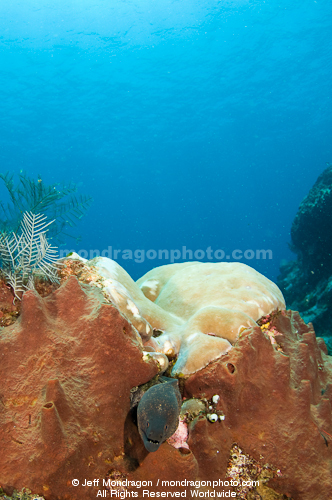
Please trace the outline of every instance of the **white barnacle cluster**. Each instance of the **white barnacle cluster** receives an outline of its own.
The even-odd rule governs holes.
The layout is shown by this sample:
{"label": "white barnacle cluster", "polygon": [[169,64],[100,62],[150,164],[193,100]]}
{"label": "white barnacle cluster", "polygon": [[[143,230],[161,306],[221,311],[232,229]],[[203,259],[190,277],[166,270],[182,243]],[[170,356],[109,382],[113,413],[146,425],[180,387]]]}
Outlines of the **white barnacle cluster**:
{"label": "white barnacle cluster", "polygon": [[207,417],[209,421],[213,423],[218,421],[218,415],[215,413],[211,413],[213,414],[207,414]]}
{"label": "white barnacle cluster", "polygon": [[222,411],[218,410],[217,409],[217,405],[220,399],[220,395],[216,394],[211,399],[210,403],[208,403],[208,408],[209,412],[206,416],[208,420],[212,423],[225,420],[225,416]]}

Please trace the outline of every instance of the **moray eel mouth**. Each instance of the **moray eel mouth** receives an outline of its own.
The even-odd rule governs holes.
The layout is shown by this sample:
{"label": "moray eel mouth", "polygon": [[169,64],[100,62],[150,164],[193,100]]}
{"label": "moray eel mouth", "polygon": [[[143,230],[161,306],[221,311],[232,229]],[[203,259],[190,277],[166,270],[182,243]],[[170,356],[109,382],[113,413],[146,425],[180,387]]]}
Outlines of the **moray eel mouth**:
{"label": "moray eel mouth", "polygon": [[179,421],[179,416],[182,400],[178,387],[178,380],[163,376],[159,376],[159,382],[148,389],[144,394],[138,404],[137,411],[137,423],[139,433],[148,452],[154,452],[176,431]]}
{"label": "moray eel mouth", "polygon": [[143,434],[143,441],[146,449],[150,452],[154,452],[158,450],[161,444],[161,442],[150,439],[145,435],[147,434]]}

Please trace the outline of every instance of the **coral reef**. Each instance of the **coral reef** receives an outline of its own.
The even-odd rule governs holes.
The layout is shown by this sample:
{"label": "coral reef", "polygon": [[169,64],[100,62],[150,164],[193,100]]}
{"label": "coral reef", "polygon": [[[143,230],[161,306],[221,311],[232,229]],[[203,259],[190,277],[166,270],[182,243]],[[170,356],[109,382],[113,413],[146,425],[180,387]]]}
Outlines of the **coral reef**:
{"label": "coral reef", "polygon": [[331,319],[330,312],[332,304],[332,234],[329,229],[332,223],[332,164],[318,177],[316,182],[300,205],[291,229],[292,244],[291,249],[297,253],[297,260],[282,263],[278,280],[278,285],[282,291],[288,306],[294,310],[298,310],[305,321],[313,323],[317,335],[325,339],[332,355]]}
{"label": "coral reef", "polygon": [[9,496],[4,493],[0,486],[0,499],[5,500],[44,500],[44,497],[37,495],[32,494],[30,490],[23,488],[20,492],[14,491],[12,496],[9,497]]}
{"label": "coral reef", "polygon": [[242,330],[255,325],[257,320],[275,310],[285,308],[284,298],[277,286],[252,268],[242,263],[217,263],[217,264],[195,262],[158,267],[150,271],[137,282],[144,294],[158,306],[173,317],[179,318],[180,325],[176,328],[158,327],[165,332],[155,340],[168,356],[178,356],[172,371],[172,376],[188,376],[223,354],[227,353],[238,338]]}
{"label": "coral reef", "polygon": [[[332,455],[331,446],[327,446],[332,427],[331,403],[332,399],[332,361],[326,354],[326,347],[321,340],[317,344],[313,328],[305,325],[298,314],[290,311],[273,316],[264,328],[255,327],[247,330],[228,354],[191,377],[185,383],[185,394],[197,397],[211,397],[216,392],[222,396],[218,405],[225,415],[225,421],[214,425],[210,431],[205,422],[198,420],[196,424],[206,428],[206,438],[214,441],[215,470],[223,467],[220,449],[235,442],[262,465],[268,464],[280,470],[280,477],[271,480],[271,487],[296,499],[328,498],[328,490],[332,487],[331,464]],[[189,427],[189,446],[202,466],[202,477],[209,477],[211,469],[209,465],[211,458],[208,453],[199,460],[203,447]],[[278,332],[278,344],[272,343],[266,329]],[[217,430],[216,425],[223,428]]]}
{"label": "coral reef", "polygon": [[[215,264],[195,262],[162,266],[151,271],[135,283],[122,267],[114,261],[107,258],[98,257],[89,261],[83,262],[78,275],[101,288],[105,296],[114,303],[139,332],[145,344],[175,360],[171,376],[188,376],[229,351],[241,332],[247,327],[256,325],[259,318],[276,310],[285,308],[284,298],[277,286],[252,268],[241,263],[219,263]],[[72,259],[76,259],[77,255],[71,255]],[[72,267],[74,274],[76,264]]]}
{"label": "coral reef", "polygon": [[5,278],[0,276],[0,327],[8,326],[14,323],[17,319],[20,313],[20,301],[14,301],[14,295],[10,286],[7,285]]}
{"label": "coral reef", "polygon": [[[161,445],[155,453],[148,453],[139,435],[130,397],[161,372],[160,364],[143,352],[152,339],[143,327],[141,335],[135,325],[141,325],[141,305],[147,301],[152,312],[161,310],[161,323],[170,314],[144,296],[130,280],[125,284],[117,268],[119,282],[131,296],[138,310],[123,295],[117,307],[111,303],[104,284],[107,279],[112,292],[125,293],[110,276],[101,278],[95,268],[83,262],[73,261],[61,270],[62,286],[43,299],[34,290],[24,293],[19,320],[0,331],[0,483],[7,496],[25,487],[48,500],[91,499],[106,493],[143,496],[143,489],[154,493],[171,491],[191,495],[189,490],[210,497],[214,491],[247,499],[267,499],[319,500],[328,499],[332,488],[331,464],[332,460],[332,363],[322,339],[317,340],[311,325],[307,326],[297,313],[291,311],[269,314],[243,330],[229,351],[179,381],[183,402],[180,414],[179,434]],[[151,325],[152,314],[142,323]],[[123,315],[127,310],[133,324]],[[85,283],[79,282],[73,272]]]}
{"label": "coral reef", "polygon": [[[146,382],[158,373],[158,367],[152,359],[143,362],[142,341],[137,332],[103,296],[97,288],[78,284],[76,277],[70,277],[59,289],[46,298],[42,298],[34,291],[29,291],[24,294],[21,306],[21,315],[15,323],[1,331],[0,342],[1,363],[0,368],[0,483],[7,493],[11,493],[13,488],[20,489],[25,486],[49,498],[65,497],[68,493],[68,482],[75,478],[103,477],[116,456],[121,455],[125,438],[124,423],[130,408],[129,394],[132,387]],[[79,488],[71,498],[82,498],[85,488]]]}

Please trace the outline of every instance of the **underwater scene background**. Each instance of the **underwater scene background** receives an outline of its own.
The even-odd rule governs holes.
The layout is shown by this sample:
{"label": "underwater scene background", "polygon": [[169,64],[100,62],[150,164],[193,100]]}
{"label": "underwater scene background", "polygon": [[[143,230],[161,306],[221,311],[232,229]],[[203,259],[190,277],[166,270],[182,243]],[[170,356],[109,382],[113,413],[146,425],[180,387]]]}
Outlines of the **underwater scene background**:
{"label": "underwater scene background", "polygon": [[[281,260],[295,257],[288,248],[290,227],[299,205],[318,176],[332,159],[331,42],[332,7],[329,1],[183,1],[61,1],[13,0],[0,5],[1,66],[0,79],[1,90],[0,141],[1,171],[24,172],[36,179],[39,173],[45,184],[74,181],[80,193],[93,196],[94,202],[77,231],[83,238],[79,243],[69,238],[63,248],[70,249],[144,249],[223,249],[227,255],[235,249],[271,249],[274,258],[242,260],[275,281]],[[117,261],[136,279],[155,266],[170,263],[167,259],[121,259]],[[5,200],[6,190],[2,186],[1,195]]]}
{"label": "underwater scene background", "polygon": [[0,498],[4,500],[89,500],[108,497],[125,498],[235,498],[243,500],[331,500],[332,482],[332,139],[332,4],[326,0],[285,1],[151,0],[0,0]]}

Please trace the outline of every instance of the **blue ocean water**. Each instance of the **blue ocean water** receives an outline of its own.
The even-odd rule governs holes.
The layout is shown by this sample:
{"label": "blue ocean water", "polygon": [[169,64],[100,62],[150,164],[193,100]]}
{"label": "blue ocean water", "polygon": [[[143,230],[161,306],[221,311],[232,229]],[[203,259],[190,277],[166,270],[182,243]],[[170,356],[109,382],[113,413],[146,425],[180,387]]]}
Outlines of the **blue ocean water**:
{"label": "blue ocean water", "polygon": [[[272,279],[276,279],[281,259],[294,258],[288,247],[291,224],[300,203],[320,173],[332,159],[332,3],[327,0],[278,1],[152,0],[0,0],[0,86],[1,90],[0,137],[1,172],[25,170],[31,177],[40,174],[45,183],[74,181],[82,194],[90,194],[95,201],[75,232],[82,235],[81,243],[70,239],[66,248],[90,256],[92,251],[120,250],[116,260],[136,279],[155,266],[191,257],[189,253],[182,255],[183,246],[204,261],[221,259],[238,260],[254,267]],[[269,250],[270,259],[256,258],[258,249]],[[159,259],[158,250],[169,250],[168,257]],[[124,259],[122,250],[133,251],[132,258]],[[5,198],[5,189],[1,187],[1,196]]]}

